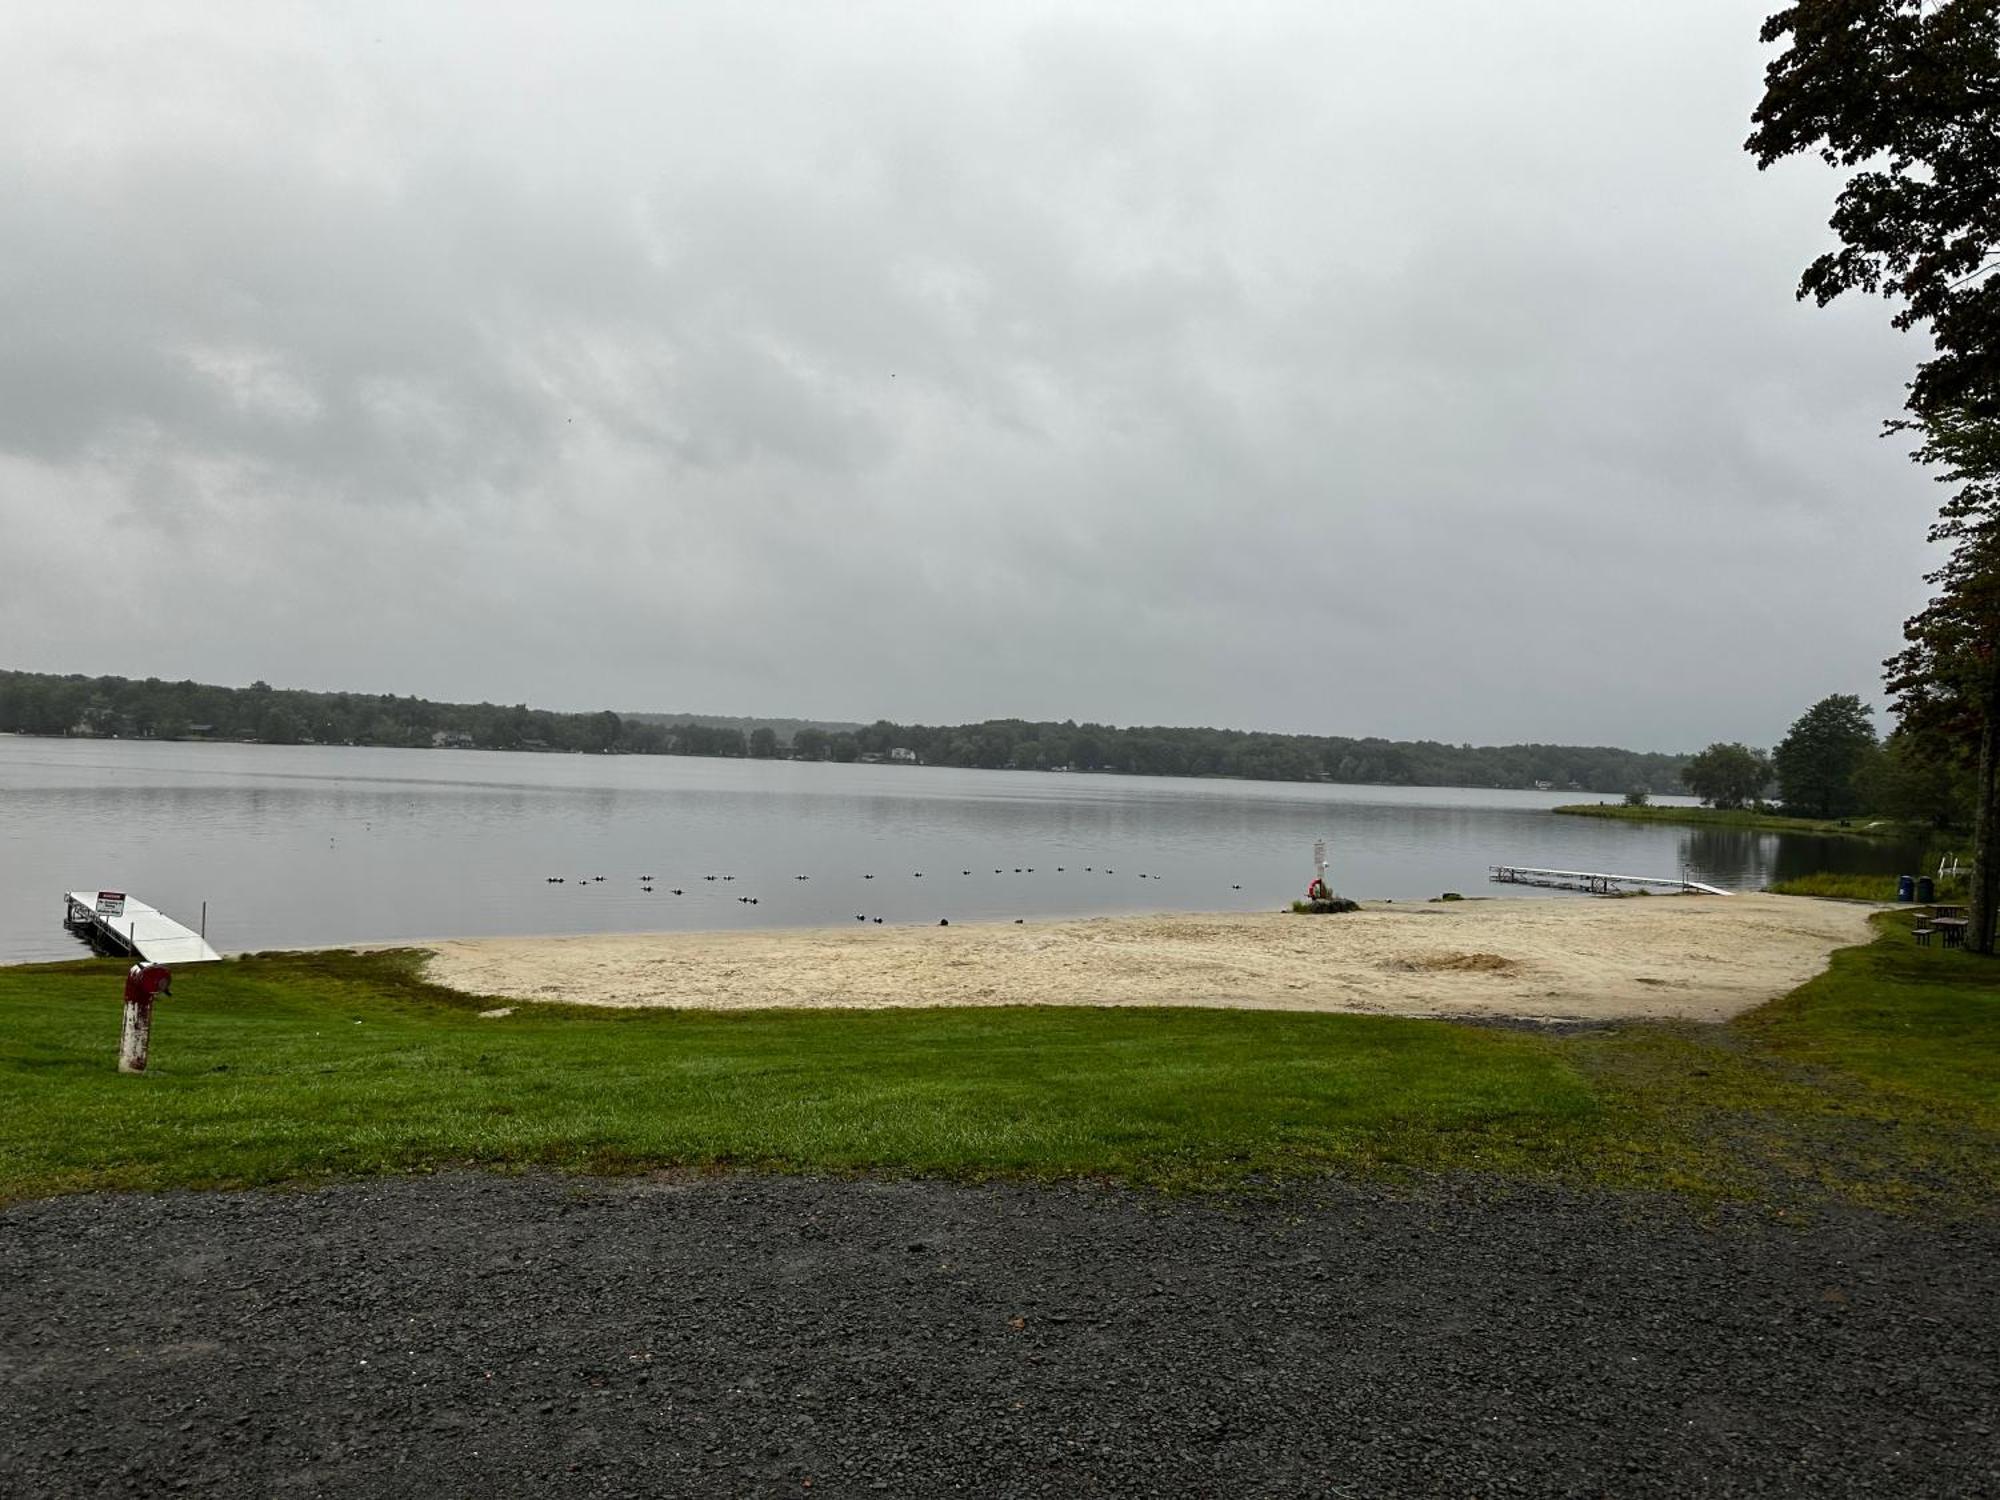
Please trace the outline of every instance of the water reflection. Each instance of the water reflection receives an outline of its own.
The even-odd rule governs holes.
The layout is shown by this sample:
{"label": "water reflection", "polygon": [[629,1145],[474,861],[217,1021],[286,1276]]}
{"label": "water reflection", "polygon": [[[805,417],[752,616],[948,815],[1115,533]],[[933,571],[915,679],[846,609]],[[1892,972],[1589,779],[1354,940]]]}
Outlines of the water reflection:
{"label": "water reflection", "polygon": [[[1442,893],[1530,895],[1486,884],[1487,865],[1502,862],[1697,879],[1735,889],[1814,870],[1914,871],[1917,848],[1876,842],[1551,816],[1560,795],[1502,791],[1382,788],[656,758],[54,741],[0,737],[0,962],[74,955],[57,922],[63,889],[122,885],[176,915],[210,904],[210,935],[224,950],[466,934],[634,931],[851,923],[857,914],[914,922],[1053,917],[1126,910],[1271,910],[1303,891],[1314,837],[1329,838],[1335,887],[1356,896],[1413,900]],[[639,873],[659,875],[655,892],[641,890]]]}

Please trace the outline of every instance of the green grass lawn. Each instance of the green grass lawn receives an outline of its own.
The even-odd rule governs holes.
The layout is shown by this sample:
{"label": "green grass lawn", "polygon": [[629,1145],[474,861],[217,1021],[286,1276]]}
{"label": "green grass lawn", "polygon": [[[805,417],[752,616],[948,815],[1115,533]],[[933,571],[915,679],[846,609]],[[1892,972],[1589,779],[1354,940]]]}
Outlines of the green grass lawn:
{"label": "green grass lawn", "polygon": [[961,1010],[705,1013],[523,1006],[504,1019],[481,1019],[478,1004],[421,982],[413,954],[277,954],[182,970],[156,1017],[150,1073],[115,1073],[121,965],[93,962],[0,969],[0,1200],[87,1189],[272,1184],[473,1165],[601,1170],[666,1167],[1111,1178],[1164,1187],[1227,1187],[1310,1175],[1461,1171],[1747,1197],[1839,1195],[1874,1202],[1976,1207],[2000,1192],[2000,1017],[1992,962],[1911,944],[1893,925],[1876,944],[1838,954],[1829,974],[1729,1028],[1626,1026],[1566,1035],[1387,1018],[1187,1009],[1008,1008]]}
{"label": "green grass lawn", "polygon": [[1551,809],[1555,814],[1639,822],[1870,837],[1902,837],[1929,832],[1889,820],[1863,816],[1843,820],[1800,818],[1752,809],[1670,806],[1628,806],[1618,803],[1567,804]]}

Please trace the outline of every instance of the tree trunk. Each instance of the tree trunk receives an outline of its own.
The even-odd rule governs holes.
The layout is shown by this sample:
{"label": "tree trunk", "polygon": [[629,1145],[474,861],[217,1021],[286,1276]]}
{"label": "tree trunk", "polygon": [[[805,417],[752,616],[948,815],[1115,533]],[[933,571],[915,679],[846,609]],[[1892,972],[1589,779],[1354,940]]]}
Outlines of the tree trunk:
{"label": "tree trunk", "polygon": [[1970,897],[1970,924],[1967,946],[1980,953],[1990,955],[1995,951],[1996,906],[2000,906],[2000,781],[2000,764],[1996,764],[1996,738],[2000,732],[1995,720],[2000,717],[2000,654],[1996,654],[1996,665],[1988,677],[1983,708],[1975,786],[1974,845]]}

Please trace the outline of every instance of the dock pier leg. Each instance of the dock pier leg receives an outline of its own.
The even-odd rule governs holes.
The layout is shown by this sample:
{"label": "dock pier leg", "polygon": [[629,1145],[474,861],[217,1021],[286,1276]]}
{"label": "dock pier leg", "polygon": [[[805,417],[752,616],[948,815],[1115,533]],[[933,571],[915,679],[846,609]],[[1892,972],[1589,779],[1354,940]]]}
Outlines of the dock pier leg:
{"label": "dock pier leg", "polygon": [[149,1049],[152,997],[125,1000],[118,1072],[126,1074],[140,1074],[146,1070]]}

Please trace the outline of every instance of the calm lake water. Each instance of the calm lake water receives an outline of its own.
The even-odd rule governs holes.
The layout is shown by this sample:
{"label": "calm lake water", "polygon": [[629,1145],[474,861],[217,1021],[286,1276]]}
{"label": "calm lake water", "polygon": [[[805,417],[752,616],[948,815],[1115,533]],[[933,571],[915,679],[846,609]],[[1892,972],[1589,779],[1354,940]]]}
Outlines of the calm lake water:
{"label": "calm lake water", "polygon": [[899,923],[1069,916],[1157,910],[1268,910],[1285,904],[1311,879],[1311,841],[1327,837],[1334,888],[1360,898],[1424,899],[1441,893],[1537,895],[1486,883],[1486,865],[1498,862],[1694,878],[1736,889],[1815,869],[1913,871],[1915,851],[1870,841],[1640,826],[1548,814],[1573,795],[1459,789],[1362,787],[706,759],[0,738],[0,963],[69,958],[83,950],[59,925],[65,889],[120,888],[195,927],[206,900],[208,938],[223,952],[404,938],[821,925],[877,916]]}

